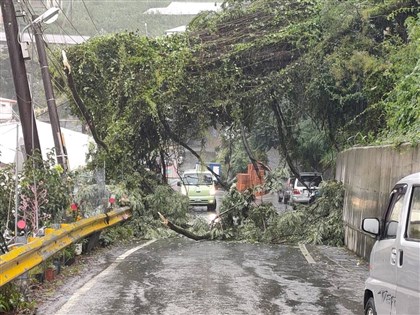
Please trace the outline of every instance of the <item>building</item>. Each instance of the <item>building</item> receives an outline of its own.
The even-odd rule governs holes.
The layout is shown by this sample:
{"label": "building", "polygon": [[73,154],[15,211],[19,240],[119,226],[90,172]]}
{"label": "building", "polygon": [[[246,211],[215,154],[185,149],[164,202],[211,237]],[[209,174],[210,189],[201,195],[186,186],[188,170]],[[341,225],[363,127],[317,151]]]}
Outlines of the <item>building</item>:
{"label": "building", "polygon": [[221,10],[221,3],[213,2],[171,2],[167,7],[155,8],[151,8],[144,12],[144,14],[151,14],[172,15],[196,15],[201,12],[206,11],[217,11]]}
{"label": "building", "polygon": [[14,100],[3,98],[0,97],[0,122],[2,122],[9,121],[13,119],[13,104],[14,106],[17,102]]}
{"label": "building", "polygon": [[[0,123],[0,164],[6,165],[17,162],[19,166],[25,158],[22,130],[20,123],[16,121],[10,121],[8,122]],[[64,128],[61,128],[61,132],[64,139],[68,154],[68,158],[70,170],[74,170],[86,165],[86,160],[89,150],[90,145],[93,144],[92,138],[85,134]],[[55,147],[52,133],[51,124],[37,120],[36,122],[43,158],[46,159],[49,152]],[[21,169],[20,165],[17,169]]]}

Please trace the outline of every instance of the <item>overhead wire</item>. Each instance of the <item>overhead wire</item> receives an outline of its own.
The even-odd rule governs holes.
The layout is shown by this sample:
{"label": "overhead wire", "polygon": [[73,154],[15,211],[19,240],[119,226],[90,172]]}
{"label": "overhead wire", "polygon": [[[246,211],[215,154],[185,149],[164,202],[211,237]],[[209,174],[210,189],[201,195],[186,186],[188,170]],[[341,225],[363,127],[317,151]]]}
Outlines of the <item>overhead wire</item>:
{"label": "overhead wire", "polygon": [[[49,44],[44,35],[43,39],[45,46],[48,50],[50,52],[47,56],[49,61],[57,71],[57,72],[61,74],[63,78],[65,77],[63,69],[60,65],[61,61],[58,61],[54,54],[50,48]],[[29,12],[32,18],[35,14],[35,10],[32,6],[31,3],[26,0],[24,0],[22,4],[23,10]],[[56,89],[62,93],[65,93],[65,88],[56,80],[52,78],[52,82]],[[62,11],[63,14],[69,23],[72,27],[79,35],[83,40],[87,37],[82,35],[81,34],[72,23],[66,14]],[[77,44],[79,41],[76,40],[64,30],[64,28],[59,25],[59,27],[63,33],[66,33],[69,38],[73,40],[73,42]],[[58,46],[60,49],[64,49],[65,45],[58,43],[54,42],[54,45]],[[37,101],[33,99],[32,102],[36,105],[41,105]],[[59,6],[58,0],[54,0],[55,4]],[[33,36],[30,36],[31,42],[34,42]],[[42,2],[44,8],[47,9],[46,5]],[[31,23],[31,21],[27,21],[25,22]],[[35,53],[32,54],[35,55]]]}
{"label": "overhead wire", "polygon": [[[68,22],[72,29],[74,29],[79,36],[84,39],[84,38],[88,37],[86,35],[82,35],[74,25],[71,20],[66,13],[62,10],[61,10],[61,14],[65,17],[66,21]],[[71,35],[64,29],[62,25],[59,24],[58,26],[64,34],[65,34],[71,38],[72,38],[72,35]],[[58,1],[56,0],[54,0],[55,4],[61,9]],[[43,2],[44,7],[47,9],[47,8]],[[77,41],[73,39],[74,42],[77,43]]]}
{"label": "overhead wire", "polygon": [[97,27],[95,23],[96,22],[94,22],[89,10],[88,9],[84,0],[81,0],[81,2],[82,2],[85,9],[94,27],[98,35],[99,33],[100,35],[100,32]]}

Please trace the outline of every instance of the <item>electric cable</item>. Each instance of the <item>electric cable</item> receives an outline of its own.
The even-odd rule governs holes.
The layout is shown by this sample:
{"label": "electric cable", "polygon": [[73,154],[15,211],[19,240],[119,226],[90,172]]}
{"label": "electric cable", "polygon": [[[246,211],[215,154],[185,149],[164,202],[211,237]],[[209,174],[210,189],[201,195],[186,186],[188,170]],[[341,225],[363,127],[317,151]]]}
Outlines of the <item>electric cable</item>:
{"label": "electric cable", "polygon": [[93,20],[92,16],[91,16],[90,12],[87,7],[84,0],[81,0],[81,2],[82,2],[85,9],[95,29],[98,35],[99,33],[100,35],[100,32],[97,27]]}
{"label": "electric cable", "polygon": [[[87,36],[82,35],[77,29],[74,25],[71,20],[63,10],[61,10],[62,15],[63,15],[70,25],[76,32],[80,37],[84,38]],[[69,36],[72,36],[68,34],[61,25],[58,25],[61,30],[66,34]],[[54,1],[60,9],[61,9],[60,5],[57,0],[54,0]],[[44,6],[45,8],[45,3]],[[75,42],[77,43],[76,40]]]}

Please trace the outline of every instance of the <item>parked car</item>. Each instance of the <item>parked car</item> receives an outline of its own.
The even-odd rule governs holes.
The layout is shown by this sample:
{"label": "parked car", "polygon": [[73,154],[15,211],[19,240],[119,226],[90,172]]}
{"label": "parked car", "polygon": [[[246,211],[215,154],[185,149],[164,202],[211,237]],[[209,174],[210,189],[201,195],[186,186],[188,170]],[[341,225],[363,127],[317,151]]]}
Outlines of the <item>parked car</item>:
{"label": "parked car", "polygon": [[181,193],[189,197],[189,204],[192,206],[207,206],[207,211],[215,211],[217,205],[215,196],[216,192],[215,181],[213,180],[212,173],[208,171],[189,170],[184,172],[178,184],[181,188]]}
{"label": "parked car", "polygon": [[297,178],[291,178],[291,188],[290,192],[291,198],[290,198],[292,203],[310,203],[319,193],[319,187],[322,181],[323,181],[322,174],[317,172],[301,172],[299,174],[301,181]]}
{"label": "parked car", "polygon": [[362,222],[362,230],[375,236],[376,240],[370,255],[370,274],[365,284],[364,301],[365,314],[373,315],[378,314],[420,314],[420,173],[415,173],[400,180],[391,192],[388,205],[381,218],[365,218]]}

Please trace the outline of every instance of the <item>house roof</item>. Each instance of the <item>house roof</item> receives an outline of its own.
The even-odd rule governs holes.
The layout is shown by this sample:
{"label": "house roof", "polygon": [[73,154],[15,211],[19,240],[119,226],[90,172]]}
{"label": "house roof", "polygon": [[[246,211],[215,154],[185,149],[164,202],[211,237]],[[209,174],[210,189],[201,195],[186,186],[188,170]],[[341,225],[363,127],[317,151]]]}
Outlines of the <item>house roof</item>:
{"label": "house roof", "polygon": [[178,26],[178,27],[166,30],[165,33],[167,35],[169,35],[177,33],[181,33],[186,31],[186,25],[181,25],[183,26]]}
{"label": "house roof", "polygon": [[18,102],[15,100],[4,98],[0,97],[0,102],[9,103],[11,103],[14,104]]}
{"label": "house roof", "polygon": [[221,3],[213,2],[171,2],[167,7],[151,8],[144,12],[144,14],[152,14],[173,15],[196,15],[203,11],[217,11],[221,9]]}
{"label": "house roof", "polygon": [[[1,124],[0,125],[0,163],[7,164],[11,164],[15,162],[16,158],[16,147],[23,148],[23,142],[22,129],[19,122],[13,121]],[[91,141],[91,136],[64,128],[60,128],[65,141],[68,155],[69,165],[71,170],[84,166],[86,163],[86,156],[88,152]],[[53,139],[51,125],[48,123],[37,120],[36,122],[41,148],[43,157],[46,158],[48,153],[54,148],[54,141]],[[20,161],[24,160],[22,152],[18,152]],[[18,129],[19,134],[15,135]]]}

